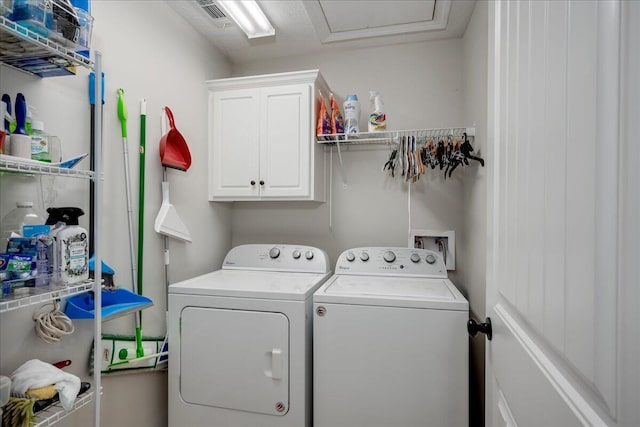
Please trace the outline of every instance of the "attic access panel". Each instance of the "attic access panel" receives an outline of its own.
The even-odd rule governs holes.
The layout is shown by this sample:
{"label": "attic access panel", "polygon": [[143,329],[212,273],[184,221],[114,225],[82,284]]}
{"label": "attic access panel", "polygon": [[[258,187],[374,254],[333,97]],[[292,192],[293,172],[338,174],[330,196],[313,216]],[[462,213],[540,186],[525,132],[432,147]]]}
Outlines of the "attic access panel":
{"label": "attic access panel", "polygon": [[384,1],[349,0],[338,1],[332,0],[307,0],[303,3],[320,39],[324,43],[393,35],[442,30],[446,29],[448,19],[451,6],[451,0],[406,0]]}

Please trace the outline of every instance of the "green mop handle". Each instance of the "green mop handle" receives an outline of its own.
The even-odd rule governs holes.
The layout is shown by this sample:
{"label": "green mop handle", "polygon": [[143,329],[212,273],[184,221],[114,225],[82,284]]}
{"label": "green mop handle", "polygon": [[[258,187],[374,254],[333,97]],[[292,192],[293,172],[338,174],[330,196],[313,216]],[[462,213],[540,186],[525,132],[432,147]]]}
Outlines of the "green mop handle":
{"label": "green mop handle", "polygon": [[[130,247],[130,251],[132,268],[132,283],[134,290],[138,289],[136,284],[138,276],[136,270],[136,260],[134,259],[133,236],[133,227],[131,213],[131,201],[129,183],[129,166],[128,159],[127,128],[126,124],[127,116],[127,110],[124,98],[124,89],[120,88],[117,90],[118,98],[117,111],[119,119],[121,123],[121,131],[123,142],[123,148],[125,175],[126,192],[127,202]],[[142,335],[141,328],[140,317],[136,312],[135,316],[136,322],[136,356],[140,357],[144,356],[144,350],[142,344]]]}
{"label": "green mop handle", "polygon": [[127,127],[126,123],[128,114],[127,115],[127,110],[126,105],[124,101],[124,91],[121,87],[117,90],[118,98],[117,111],[119,119],[121,123],[121,135],[123,138],[127,138]]}

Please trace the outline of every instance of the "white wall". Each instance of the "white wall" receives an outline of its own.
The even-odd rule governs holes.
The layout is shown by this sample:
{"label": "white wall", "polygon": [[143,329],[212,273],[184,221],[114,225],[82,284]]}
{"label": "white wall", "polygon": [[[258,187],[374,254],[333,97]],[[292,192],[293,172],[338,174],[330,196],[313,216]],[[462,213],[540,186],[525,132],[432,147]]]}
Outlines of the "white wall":
{"label": "white wall", "polygon": [[[124,88],[129,114],[128,124],[131,183],[135,224],[137,217],[139,100],[146,97],[148,103],[146,163],[144,293],[154,301],[155,306],[144,311],[143,330],[144,335],[164,336],[165,330],[165,282],[162,253],[162,238],[153,231],[153,223],[161,203],[160,186],[162,175],[158,152],[161,106],[170,106],[176,118],[177,126],[188,142],[193,164],[187,173],[169,171],[172,202],[191,231],[193,244],[171,243],[171,282],[205,272],[220,264],[231,244],[230,221],[230,205],[207,203],[206,122],[207,95],[204,80],[229,76],[229,66],[226,60],[169,7],[163,1],[94,1],[92,13],[95,19],[92,48],[102,52],[106,77],[104,123],[104,164],[103,257],[116,271],[116,284],[131,290],[122,142],[116,110],[116,89]],[[49,132],[64,139],[64,152],[69,156],[88,151],[89,117],[87,71],[79,70],[77,76],[39,79],[2,66],[0,70],[0,91],[15,97],[16,92],[23,92],[28,102],[38,108],[36,116],[44,121]],[[71,372],[83,376],[88,375],[88,356],[92,338],[92,321],[75,321],[77,332],[56,345],[45,344],[32,334],[31,308],[2,314],[0,341],[0,372],[8,375],[23,361],[33,357],[48,361],[72,359]],[[132,374],[104,378],[102,426],[166,425],[166,374]],[[0,181],[0,217],[9,211],[16,199],[38,200],[37,179],[1,176]],[[57,192],[55,206],[81,206],[87,213],[82,224],[88,228],[88,182],[56,177],[52,188]],[[103,323],[104,332],[133,334],[134,316]],[[66,419],[61,425],[88,425],[92,423],[92,407]],[[80,167],[89,168],[86,160]]]}
{"label": "white wall", "polygon": [[[486,168],[492,168],[492,164],[485,164],[484,168],[475,168],[465,176],[463,205],[464,217],[463,231],[457,241],[461,260],[459,267],[460,282],[469,300],[472,317],[484,321],[486,280],[486,226],[487,214],[486,191]],[[488,27],[488,2],[477,2],[468,27],[463,38],[464,73],[463,84],[465,122],[473,124],[476,128],[476,134],[474,148],[480,156],[486,159],[487,147],[486,131],[487,127]],[[470,417],[472,425],[484,425],[484,380],[485,338],[483,334],[470,339]]]}
{"label": "white wall", "polygon": [[[293,242],[318,246],[327,251],[333,264],[343,250],[359,246],[390,245],[407,246],[408,227],[462,231],[463,222],[463,176],[474,169],[455,171],[453,179],[443,180],[441,172],[433,172],[425,179],[411,186],[411,221],[408,214],[408,185],[398,177],[394,179],[380,170],[390,154],[389,148],[382,146],[351,147],[343,152],[344,174],[347,185],[343,186],[337,154],[333,149],[332,203],[243,202],[233,204],[232,235],[234,245],[251,242]],[[366,129],[365,117],[370,109],[368,90],[379,90],[385,104],[389,129],[421,129],[465,125],[462,90],[463,63],[461,39],[453,39],[337,52],[332,57],[300,56],[245,64],[234,67],[234,75],[247,75],[319,68],[334,93],[342,97],[356,92],[361,102],[361,130]],[[328,227],[331,208],[333,229]]]}

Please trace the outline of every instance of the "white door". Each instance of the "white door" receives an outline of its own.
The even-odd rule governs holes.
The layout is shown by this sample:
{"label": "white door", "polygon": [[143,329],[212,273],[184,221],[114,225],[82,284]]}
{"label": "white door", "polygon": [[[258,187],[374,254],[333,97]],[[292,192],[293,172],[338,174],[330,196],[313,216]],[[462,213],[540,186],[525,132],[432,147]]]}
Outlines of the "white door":
{"label": "white door", "polygon": [[309,131],[312,127],[311,118],[311,84],[292,84],[265,88],[261,89],[261,118],[260,125],[261,129],[260,188],[262,198],[279,197],[304,198],[310,195],[310,152],[312,145]]}
{"label": "white door", "polygon": [[213,113],[212,124],[209,131],[211,140],[209,166],[209,198],[218,200],[231,199],[258,199],[260,190],[259,179],[259,141],[260,135],[259,118],[259,89],[240,89],[216,92],[210,94],[210,109]]}
{"label": "white door", "polygon": [[529,0],[492,2],[489,11],[489,161],[487,313],[493,324],[493,339],[487,344],[487,425],[550,426],[591,425],[640,426],[640,339],[639,326],[640,226],[640,152],[636,126],[640,120],[639,100],[640,2]]}

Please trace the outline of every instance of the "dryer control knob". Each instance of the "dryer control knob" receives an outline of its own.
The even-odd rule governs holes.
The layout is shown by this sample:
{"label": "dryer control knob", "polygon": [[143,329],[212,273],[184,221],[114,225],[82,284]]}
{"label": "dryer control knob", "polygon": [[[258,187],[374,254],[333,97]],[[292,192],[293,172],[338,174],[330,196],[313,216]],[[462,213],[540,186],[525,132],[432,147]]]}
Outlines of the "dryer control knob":
{"label": "dryer control knob", "polygon": [[434,255],[430,254],[429,253],[426,257],[426,262],[429,264],[434,264],[436,261],[436,259]]}
{"label": "dryer control knob", "polygon": [[412,262],[417,263],[420,261],[420,257],[419,254],[415,253],[413,253],[410,258]]}
{"label": "dryer control knob", "polygon": [[369,256],[367,252],[362,252],[360,255],[360,259],[364,262],[368,261],[369,260]]}
{"label": "dryer control knob", "polygon": [[271,259],[275,259],[279,257],[280,253],[280,251],[278,248],[274,247],[270,249],[269,254],[269,255]]}
{"label": "dryer control knob", "polygon": [[294,250],[292,254],[292,255],[294,259],[298,259],[301,257],[301,253],[300,250]]}
{"label": "dryer control knob", "polygon": [[392,263],[394,260],[395,262],[396,257],[395,253],[391,251],[386,251],[383,257],[383,259],[388,263]]}
{"label": "dryer control knob", "polygon": [[353,252],[348,252],[346,255],[346,260],[349,262],[353,262],[355,260],[355,256]]}
{"label": "dryer control knob", "polygon": [[305,258],[308,260],[312,260],[314,258],[314,254],[313,251],[307,251],[305,254]]}

